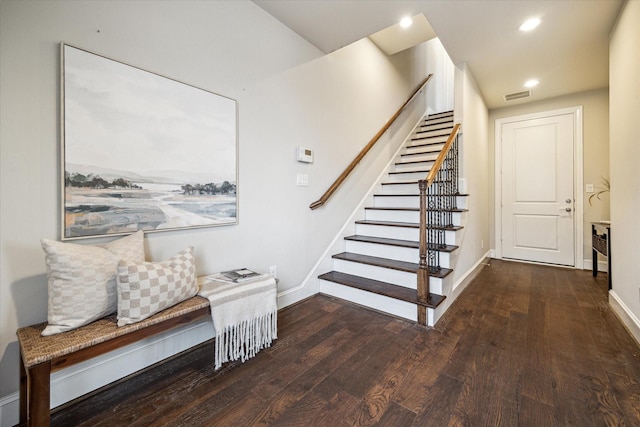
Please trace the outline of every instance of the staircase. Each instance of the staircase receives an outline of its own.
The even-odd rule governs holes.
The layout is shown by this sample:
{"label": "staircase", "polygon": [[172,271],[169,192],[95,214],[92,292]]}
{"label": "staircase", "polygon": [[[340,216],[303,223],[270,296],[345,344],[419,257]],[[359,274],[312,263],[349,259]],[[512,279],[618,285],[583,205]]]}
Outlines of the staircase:
{"label": "staircase", "polygon": [[[453,111],[428,116],[418,125],[388,172],[388,180],[382,183],[379,191],[373,195],[374,205],[364,208],[364,219],[355,221],[355,234],[344,238],[344,252],[333,255],[333,271],[320,275],[322,292],[385,312],[415,321],[419,320],[419,306],[427,308],[427,325],[432,326],[442,313],[436,311],[445,298],[443,283],[452,271],[452,255],[456,249],[456,232],[461,230],[462,214],[466,210],[458,208],[464,201],[464,196],[457,194],[457,181],[454,194],[448,194],[448,202],[429,208],[428,218],[445,215],[447,219],[436,224],[427,224],[427,235],[437,234],[440,242],[428,241],[429,282],[430,292],[426,300],[418,298],[418,281],[420,237],[420,198],[418,182],[426,177],[453,129]],[[435,181],[432,186],[443,186],[443,182]]]}

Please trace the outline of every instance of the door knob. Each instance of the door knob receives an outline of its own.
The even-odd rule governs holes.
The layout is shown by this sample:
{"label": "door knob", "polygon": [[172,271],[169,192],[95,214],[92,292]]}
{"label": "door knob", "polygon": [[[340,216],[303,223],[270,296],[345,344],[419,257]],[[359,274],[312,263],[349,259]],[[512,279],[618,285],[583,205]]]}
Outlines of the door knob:
{"label": "door knob", "polygon": [[572,208],[571,207],[568,207],[560,209],[562,211],[571,212],[572,210]]}
{"label": "door knob", "polygon": [[571,203],[572,201],[572,199],[568,198],[564,201],[567,203]]}

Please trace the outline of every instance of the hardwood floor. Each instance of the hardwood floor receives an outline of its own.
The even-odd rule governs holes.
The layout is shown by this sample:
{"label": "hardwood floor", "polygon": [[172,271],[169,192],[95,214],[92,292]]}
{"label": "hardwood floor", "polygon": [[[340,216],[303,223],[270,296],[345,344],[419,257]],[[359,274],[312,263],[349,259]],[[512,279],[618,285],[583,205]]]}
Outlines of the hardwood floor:
{"label": "hardwood floor", "polygon": [[212,344],[206,344],[53,414],[52,426],[209,426],[273,425],[278,426],[352,426],[356,425],[409,426],[640,426],[640,349],[608,306],[606,274],[594,279],[589,272],[493,260],[461,295],[435,329],[428,329],[325,296],[316,296],[279,313],[279,340],[245,364],[232,364],[214,372]]}

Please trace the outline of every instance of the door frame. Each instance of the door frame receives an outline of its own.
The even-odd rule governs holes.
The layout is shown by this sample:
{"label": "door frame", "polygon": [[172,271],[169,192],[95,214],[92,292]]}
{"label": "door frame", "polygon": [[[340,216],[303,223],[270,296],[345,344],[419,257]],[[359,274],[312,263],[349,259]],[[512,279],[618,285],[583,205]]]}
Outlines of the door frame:
{"label": "door frame", "polygon": [[502,126],[509,123],[532,120],[561,115],[573,114],[574,134],[573,161],[574,165],[574,236],[574,268],[583,269],[584,214],[583,175],[583,115],[582,106],[576,106],[567,108],[546,111],[496,119],[495,123],[494,152],[495,157],[494,170],[494,229],[495,255],[496,259],[502,259],[502,141]]}

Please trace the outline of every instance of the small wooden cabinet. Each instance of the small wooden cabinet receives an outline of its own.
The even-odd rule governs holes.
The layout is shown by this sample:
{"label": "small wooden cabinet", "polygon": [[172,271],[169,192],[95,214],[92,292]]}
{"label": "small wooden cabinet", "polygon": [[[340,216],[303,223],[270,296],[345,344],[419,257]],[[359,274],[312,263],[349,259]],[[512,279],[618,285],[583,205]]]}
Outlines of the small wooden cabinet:
{"label": "small wooden cabinet", "polygon": [[609,289],[612,289],[611,255],[611,225],[610,221],[596,221],[598,222],[592,222],[592,266],[593,276],[596,277],[598,270],[597,254],[599,253],[607,257],[607,261],[608,283]]}

